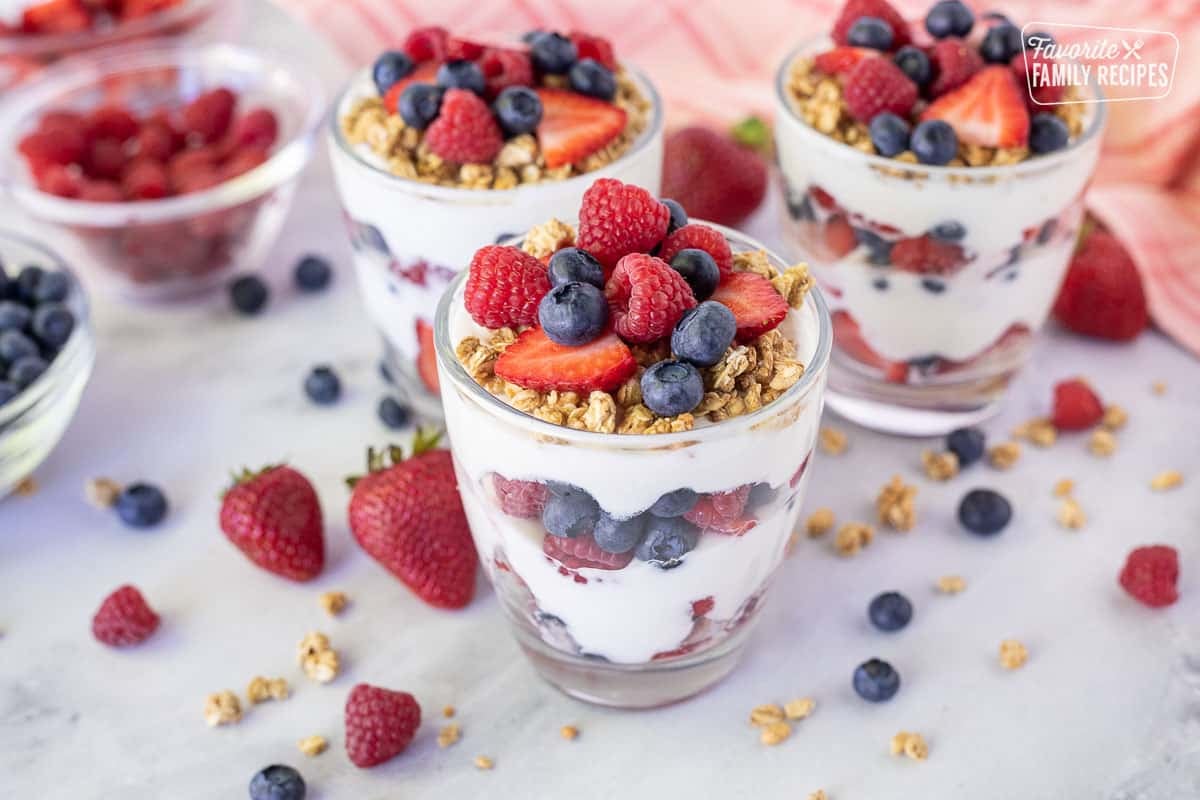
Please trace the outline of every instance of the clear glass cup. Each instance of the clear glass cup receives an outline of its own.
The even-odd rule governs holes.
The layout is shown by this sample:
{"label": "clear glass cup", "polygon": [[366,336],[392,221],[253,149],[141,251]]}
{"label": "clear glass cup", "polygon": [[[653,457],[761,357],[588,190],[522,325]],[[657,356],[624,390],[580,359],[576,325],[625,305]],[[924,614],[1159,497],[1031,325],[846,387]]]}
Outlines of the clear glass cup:
{"label": "clear glass cup", "polygon": [[[684,699],[708,688],[736,667],[769,585],[781,566],[797,525],[807,483],[807,468],[817,436],[832,338],[829,315],[818,290],[783,322],[806,368],[804,375],[779,398],[755,412],[684,432],[652,435],[608,434],[553,425],[518,410],[483,390],[456,359],[455,347],[462,338],[478,332],[463,306],[464,273],[454,280],[438,305],[435,332],[444,410],[461,496],[481,559],[519,644],[541,676],[567,694],[590,702],[617,707],[652,707]],[[537,514],[515,506],[499,493],[530,492],[543,498],[567,485],[584,490],[613,518],[651,520],[646,511],[661,497],[684,488],[700,494],[750,491],[746,511],[754,525],[737,536],[706,529],[678,564],[613,555],[602,569],[552,554],[562,540],[546,533]],[[735,251],[764,249],[741,234],[713,225],[726,234]],[[787,265],[772,254],[771,262],[782,269]]]}
{"label": "clear glass cup", "polygon": [[609,177],[644,187],[657,196],[661,181],[663,142],[663,108],[653,85],[640,72],[625,66],[654,107],[648,125],[626,153],[603,168],[568,179],[521,186],[506,190],[480,190],[432,185],[394,175],[368,150],[345,141],[339,122],[357,99],[376,93],[367,68],[356,74],[335,104],[329,128],[329,147],[360,288],[368,315],[381,331],[387,373],[423,416],[441,417],[433,342],[433,314],[440,296],[458,271],[466,267],[476,249],[561,214],[563,209],[579,209],[584,191],[599,177]]}
{"label": "clear glass cup", "polygon": [[[979,421],[995,413],[1011,380],[1029,359],[1034,335],[1044,325],[1070,260],[1084,209],[1083,198],[1098,158],[1105,118],[1104,103],[1090,102],[1082,134],[1064,150],[1004,167],[930,167],[864,153],[814,129],[798,115],[788,95],[788,79],[794,61],[832,46],[824,39],[798,47],[783,61],[776,78],[776,143],[785,199],[783,224],[786,242],[809,264],[831,307],[835,346],[830,370],[829,405],[840,414],[865,426],[907,435],[935,435]],[[910,271],[892,266],[890,251],[897,239],[919,237],[935,229],[955,231],[961,234],[955,241],[966,264],[945,275],[934,269]]]}

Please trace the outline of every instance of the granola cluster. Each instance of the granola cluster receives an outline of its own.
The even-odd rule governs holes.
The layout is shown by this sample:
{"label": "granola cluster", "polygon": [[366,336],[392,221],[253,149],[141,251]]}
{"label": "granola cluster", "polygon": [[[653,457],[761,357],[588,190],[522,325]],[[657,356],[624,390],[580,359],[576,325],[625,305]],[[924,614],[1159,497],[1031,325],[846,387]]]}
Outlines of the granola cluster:
{"label": "granola cluster", "polygon": [[[528,133],[509,139],[491,164],[457,164],[445,161],[429,150],[423,141],[423,132],[406,125],[400,115],[389,112],[379,96],[359,98],[340,119],[341,132],[348,143],[367,147],[376,156],[385,162],[389,171],[399,177],[437,185],[480,190],[504,190],[527,184],[564,179],[597,170],[618,159],[628,150],[649,124],[653,106],[627,71],[619,70],[615,76],[618,88],[612,102],[626,112],[626,128],[605,147],[577,163],[547,169],[536,138]],[[555,76],[547,76],[547,84],[557,80]]]}

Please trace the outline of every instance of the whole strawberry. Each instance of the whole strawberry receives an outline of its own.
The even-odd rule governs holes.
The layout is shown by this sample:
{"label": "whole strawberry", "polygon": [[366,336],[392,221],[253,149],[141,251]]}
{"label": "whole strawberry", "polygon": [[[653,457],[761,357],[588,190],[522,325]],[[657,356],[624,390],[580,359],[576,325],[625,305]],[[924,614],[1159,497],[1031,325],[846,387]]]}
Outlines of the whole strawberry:
{"label": "whole strawberry", "polygon": [[149,638],[157,629],[161,619],[148,605],[138,589],[130,585],[125,585],[112,592],[103,602],[92,620],[92,633],[97,640],[111,647],[124,647],[138,644]]}
{"label": "whole strawberry", "polygon": [[1089,336],[1114,340],[1128,340],[1137,336],[1148,324],[1148,310],[1140,276],[1129,253],[1112,234],[1102,231],[1092,231],[1084,240],[1072,260],[1054,307],[1054,316],[1068,329]]}
{"label": "whole strawberry", "polygon": [[400,447],[388,447],[389,465],[384,464],[384,453],[368,450],[368,475],[350,480],[353,490],[348,510],[350,530],[363,550],[432,606],[443,608],[462,608],[472,600],[478,559],[458,491],[450,453],[435,447],[440,435],[423,431],[415,437],[412,456],[405,459]]}
{"label": "whole strawberry", "polygon": [[412,740],[420,724],[421,714],[420,706],[411,694],[360,683],[351,690],[346,702],[344,715],[346,751],[352,763],[361,768],[368,768],[384,763],[404,751]]}
{"label": "whole strawberry", "polygon": [[757,153],[734,142],[730,137],[704,127],[692,126],[678,130],[666,138],[664,149],[662,196],[676,199],[691,217],[736,227],[762,204],[767,188],[767,165]]}
{"label": "whole strawberry", "polygon": [[235,482],[223,495],[220,513],[220,527],[230,541],[258,566],[268,571],[294,581],[307,581],[319,576],[324,566],[323,518],[317,495],[312,485],[301,473],[287,466],[269,466],[258,472],[246,470],[235,476]]}

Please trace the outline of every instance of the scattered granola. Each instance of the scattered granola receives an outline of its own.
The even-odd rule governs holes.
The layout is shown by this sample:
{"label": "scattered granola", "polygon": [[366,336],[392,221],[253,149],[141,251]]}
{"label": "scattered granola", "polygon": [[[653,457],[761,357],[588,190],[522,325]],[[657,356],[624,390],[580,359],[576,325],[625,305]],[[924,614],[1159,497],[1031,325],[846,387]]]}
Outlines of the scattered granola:
{"label": "scattered granola", "polygon": [[1028,653],[1027,649],[1021,642],[1011,639],[1001,641],[999,649],[999,659],[1001,664],[1005,669],[1014,670],[1021,668],[1026,662],[1028,658]]}
{"label": "scattered granola", "polygon": [[1153,382],[1151,385],[1151,390],[1153,394],[1160,396],[1165,394],[1167,390],[1167,385],[1165,381],[1158,380]]}
{"label": "scattered granola", "polygon": [[321,606],[326,612],[332,616],[336,616],[342,613],[348,605],[348,597],[344,592],[338,591],[329,591],[321,594],[318,599]]}
{"label": "scattered granola", "polygon": [[847,448],[847,438],[844,432],[828,426],[821,426],[819,434],[819,444],[822,451],[830,455],[839,455],[845,452]]}
{"label": "scattered granola", "polygon": [[1183,483],[1183,475],[1178,470],[1167,470],[1155,475],[1151,481],[1151,489],[1155,491],[1166,491],[1177,487]]}
{"label": "scattered granola", "polygon": [[804,719],[811,715],[815,708],[815,701],[811,698],[806,697],[793,700],[785,703],[783,708],[785,717],[789,720],[799,720]]}
{"label": "scattered granola", "polygon": [[1039,447],[1049,447],[1056,443],[1058,433],[1057,429],[1049,419],[1042,417],[1038,417],[1027,421],[1016,427],[1012,432],[1013,438],[1024,439]]}
{"label": "scattered granola", "polygon": [[[898,531],[910,531],[915,525],[916,520],[915,505],[916,487],[905,483],[899,475],[894,475],[889,482],[881,490],[876,499],[876,508],[879,522]],[[869,537],[862,544],[869,544]]]}
{"label": "scattered granola", "polygon": [[88,480],[85,485],[85,495],[88,502],[93,506],[99,509],[108,509],[114,506],[122,490],[122,486],[109,478],[100,477]]}
{"label": "scattered granola", "polygon": [[1058,480],[1054,485],[1053,490],[1054,496],[1060,498],[1070,496],[1074,490],[1075,485],[1073,480],[1066,478]]}
{"label": "scattered granola", "polygon": [[25,497],[29,497],[36,493],[38,489],[38,485],[35,479],[31,476],[27,476],[18,482],[12,491],[16,496]]}
{"label": "scattered granola", "polygon": [[844,523],[838,530],[834,542],[834,547],[838,554],[847,557],[856,555],[862,548],[868,546],[874,539],[874,528],[868,524],[857,522]]}
{"label": "scattered granola", "polygon": [[749,719],[751,724],[758,727],[762,727],[777,722],[782,721],[785,717],[785,709],[776,704],[764,704],[755,707],[751,711]]}
{"label": "scattered granola", "polygon": [[456,713],[456,708],[451,705],[445,705],[442,710],[442,716],[445,718],[453,718]]}
{"label": "scattered granola", "polygon": [[774,746],[779,744],[786,740],[791,734],[792,730],[790,725],[784,721],[775,721],[762,726],[760,734],[760,740],[762,744],[769,746]]}
{"label": "scattered granola", "polygon": [[442,726],[439,730],[437,738],[437,743],[440,748],[444,749],[458,742],[461,737],[461,727],[457,724],[452,723]]}
{"label": "scattered granola", "polygon": [[922,464],[926,475],[933,480],[946,481],[956,476],[959,471],[959,461],[957,455],[953,452],[948,451],[942,452],[935,452],[928,449],[922,452]]}
{"label": "scattered granola", "polygon": [[939,578],[935,584],[936,588],[939,593],[952,595],[960,593],[965,590],[967,583],[961,576],[955,575],[947,575]]}
{"label": "scattered granola", "polygon": [[492,770],[495,763],[493,759],[486,756],[480,755],[475,757],[474,762],[475,767],[480,770]]}
{"label": "scattered granola", "polygon": [[819,789],[809,794],[807,800],[828,800],[828,797],[824,790]]}
{"label": "scattered granola", "polygon": [[252,705],[271,700],[286,700],[290,694],[290,688],[286,680],[282,677],[270,679],[260,676],[256,676],[249,682],[246,693],[248,699]]}
{"label": "scattered granola", "polygon": [[205,700],[204,711],[204,718],[207,724],[212,727],[235,723],[241,720],[242,716],[241,704],[236,694],[228,689],[208,695]]}
{"label": "scattered granola", "polygon": [[1125,426],[1128,420],[1128,414],[1124,408],[1115,404],[1110,404],[1105,408],[1101,423],[1104,428],[1110,431],[1115,431],[1120,429]]}
{"label": "scattered granola", "polygon": [[807,535],[812,538],[817,538],[822,536],[832,529],[835,523],[835,516],[833,511],[828,508],[819,508],[809,516],[806,522],[805,527]]}
{"label": "scattered granola", "polygon": [[336,677],[340,670],[340,660],[337,652],[331,647],[328,637],[318,632],[313,632],[306,635],[299,645],[299,659],[302,669],[309,678],[321,683],[328,683]]}
{"label": "scattered granola", "polygon": [[566,740],[572,741],[579,737],[579,729],[573,725],[565,725],[560,728],[560,737]]}
{"label": "scattered granola", "polygon": [[1056,518],[1059,525],[1067,529],[1074,530],[1081,529],[1086,524],[1087,518],[1080,504],[1073,498],[1067,497],[1062,500],[1058,508]]}
{"label": "scattered granola", "polygon": [[562,248],[574,245],[576,234],[574,227],[555,218],[552,218],[546,222],[536,225],[529,230],[522,241],[521,249],[539,259],[547,258]]}
{"label": "scattered granola", "polygon": [[298,747],[301,752],[307,756],[314,757],[325,751],[328,747],[328,743],[324,736],[317,735],[312,735],[298,741]]}
{"label": "scattered granola", "polygon": [[911,759],[921,761],[926,760],[928,756],[928,747],[922,735],[914,732],[900,731],[892,737],[890,744],[890,752],[894,755],[903,755]]}
{"label": "scattered granola", "polygon": [[1116,437],[1107,428],[1097,428],[1091,432],[1088,442],[1088,448],[1091,453],[1099,457],[1107,457],[1111,455],[1115,452],[1117,445]]}
{"label": "scattered granola", "polygon": [[1015,465],[1021,454],[1020,444],[1014,441],[1007,441],[999,444],[991,448],[988,452],[988,457],[990,465],[997,469],[1006,470]]}

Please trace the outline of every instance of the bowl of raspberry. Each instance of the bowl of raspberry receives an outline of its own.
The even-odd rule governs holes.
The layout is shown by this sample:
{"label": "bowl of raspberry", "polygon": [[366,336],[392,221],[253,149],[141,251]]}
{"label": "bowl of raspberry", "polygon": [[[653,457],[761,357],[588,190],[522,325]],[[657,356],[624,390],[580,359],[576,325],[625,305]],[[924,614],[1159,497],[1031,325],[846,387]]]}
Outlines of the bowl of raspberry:
{"label": "bowl of raspberry", "polygon": [[132,299],[165,300],[201,293],[223,283],[230,272],[257,270],[276,238],[290,206],[300,175],[311,159],[324,107],[317,79],[294,65],[231,45],[177,46],[56,65],[40,81],[21,90],[6,107],[0,137],[0,182],[28,217],[66,233],[86,264],[119,293]]}
{"label": "bowl of raspberry", "polygon": [[940,0],[920,20],[907,21],[885,0],[847,0],[828,35],[800,46],[785,58],[776,77],[777,152],[786,200],[783,230],[795,256],[806,258],[829,299],[836,336],[829,391],[830,406],[858,423],[901,434],[932,435],[973,424],[996,412],[1011,380],[1029,359],[1034,335],[1043,325],[1065,274],[1083,217],[1083,197],[1098,160],[1106,109],[1096,87],[1034,86],[1028,68],[1041,58],[1027,41],[1050,34],[1022,31],[1001,13],[977,15],[959,0]]}

